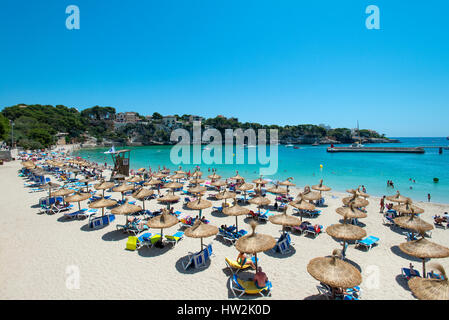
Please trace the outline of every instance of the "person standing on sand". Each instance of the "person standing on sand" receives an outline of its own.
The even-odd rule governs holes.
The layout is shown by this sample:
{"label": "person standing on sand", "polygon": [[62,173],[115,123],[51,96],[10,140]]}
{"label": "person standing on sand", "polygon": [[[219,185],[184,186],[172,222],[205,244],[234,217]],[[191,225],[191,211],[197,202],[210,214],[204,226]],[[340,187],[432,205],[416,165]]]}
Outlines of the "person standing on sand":
{"label": "person standing on sand", "polygon": [[384,213],[383,212],[385,208],[385,195],[381,198],[380,203],[380,213]]}

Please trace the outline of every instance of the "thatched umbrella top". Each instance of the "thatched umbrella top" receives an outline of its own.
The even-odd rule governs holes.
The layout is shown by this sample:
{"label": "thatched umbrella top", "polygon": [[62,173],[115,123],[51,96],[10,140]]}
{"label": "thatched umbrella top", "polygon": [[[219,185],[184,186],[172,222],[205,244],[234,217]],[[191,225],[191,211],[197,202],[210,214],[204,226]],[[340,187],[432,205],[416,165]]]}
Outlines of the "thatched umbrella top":
{"label": "thatched umbrella top", "polygon": [[143,179],[139,176],[133,176],[131,177],[126,181],[130,182],[135,183],[143,181]]}
{"label": "thatched umbrella top", "polygon": [[149,180],[150,181],[144,183],[144,185],[148,186],[160,184],[162,183],[162,181],[158,179],[153,179]]}
{"label": "thatched umbrella top", "polygon": [[51,182],[47,182],[46,184],[42,186],[43,188],[48,189],[56,189],[61,187],[61,185],[57,183]]}
{"label": "thatched umbrella top", "polygon": [[235,246],[238,251],[246,253],[253,254],[260,252],[266,251],[272,248],[277,244],[275,238],[270,235],[262,234],[254,232],[257,225],[257,223],[253,221],[251,223],[252,233],[248,235],[244,236],[240,238],[236,241]]}
{"label": "thatched umbrella top", "polygon": [[311,276],[317,280],[335,288],[344,288],[342,289],[350,288],[357,286],[362,282],[362,277],[360,271],[352,265],[340,259],[341,251],[339,250],[334,250],[331,257],[320,257],[312,259],[307,266],[307,270]]}
{"label": "thatched umbrella top", "polygon": [[195,171],[191,176],[195,178],[199,178],[201,177],[203,173],[200,171]]}
{"label": "thatched umbrella top", "polygon": [[175,174],[169,178],[173,179],[180,179],[185,177],[185,174],[183,173],[177,173]]}
{"label": "thatched umbrella top", "polygon": [[178,174],[186,175],[187,174],[184,170],[183,172],[181,165],[179,168],[179,170],[176,170],[175,173]]}
{"label": "thatched umbrella top", "polygon": [[429,258],[444,258],[449,257],[449,248],[430,241],[424,238],[423,230],[421,235],[422,235],[420,239],[406,242],[399,245],[400,250],[409,255],[415,257],[422,258],[420,259]]}
{"label": "thatched umbrella top", "polygon": [[287,194],[287,189],[283,188],[280,187],[276,185],[275,187],[267,189],[267,191],[275,194]]}
{"label": "thatched umbrella top", "polygon": [[78,181],[81,183],[86,183],[94,181],[94,179],[92,178],[85,178]]}
{"label": "thatched umbrella top", "polygon": [[215,173],[217,172],[214,172],[214,173],[208,176],[208,178],[214,180],[219,179],[222,177],[219,175]]}
{"label": "thatched umbrella top", "polygon": [[196,187],[189,188],[188,191],[193,194],[196,194],[205,192],[207,189],[206,187],[202,186],[194,186]]}
{"label": "thatched umbrella top", "polygon": [[217,180],[213,182],[212,181],[210,185],[217,187],[221,187],[222,186],[227,185],[226,181],[222,180]]}
{"label": "thatched umbrella top", "polygon": [[286,186],[294,186],[296,185],[289,180],[294,180],[292,179],[294,178],[290,177],[285,180],[279,183],[279,185]]}
{"label": "thatched umbrella top", "polygon": [[361,207],[365,207],[369,204],[368,200],[360,198],[355,194],[352,196],[343,198],[342,200],[343,204],[348,205],[348,206],[352,205],[357,208]]}
{"label": "thatched umbrella top", "polygon": [[27,161],[22,162],[22,166],[23,166],[28,169],[32,169],[36,167],[35,163],[33,161],[29,160]]}
{"label": "thatched umbrella top", "polygon": [[223,208],[223,213],[230,216],[235,216],[244,215],[248,214],[250,210],[244,207],[238,205],[235,201],[233,206],[229,207]]}
{"label": "thatched umbrella top", "polygon": [[112,182],[107,182],[103,180],[98,184],[94,185],[94,188],[97,190],[104,190],[109,189],[115,186],[116,185]]}
{"label": "thatched umbrella top", "polygon": [[436,271],[442,276],[444,280],[427,278],[416,277],[412,277],[408,282],[408,286],[416,297],[421,300],[449,300],[449,280],[447,276],[443,267],[440,264],[434,263],[431,265],[431,269]]}
{"label": "thatched umbrella top", "polygon": [[326,233],[327,233],[332,237],[343,240],[359,240],[363,238],[367,235],[365,230],[360,227],[350,224],[345,223],[343,224],[335,224],[330,226],[326,228]]}
{"label": "thatched umbrella top", "polygon": [[212,203],[210,201],[199,198],[198,200],[192,201],[187,204],[187,207],[194,210],[200,210],[212,207]]}
{"label": "thatched umbrella top", "polygon": [[165,174],[161,172],[156,172],[158,173],[154,173],[152,176],[158,179],[161,179],[166,177],[167,176],[169,175],[167,174]]}
{"label": "thatched umbrella top", "polygon": [[162,214],[158,216],[152,218],[147,222],[148,227],[162,229],[171,227],[177,224],[179,221],[176,217],[176,216],[169,214],[167,210],[164,210]]}
{"label": "thatched umbrella top", "polygon": [[300,210],[314,210],[316,206],[307,201],[302,198],[302,194],[300,194],[297,196],[301,198],[300,199],[287,203],[290,205]]}
{"label": "thatched umbrella top", "polygon": [[221,192],[217,194],[216,193],[216,198],[220,200],[234,198],[236,197],[236,193],[224,190],[226,191],[222,192]]}
{"label": "thatched umbrella top", "polygon": [[89,204],[89,208],[103,208],[112,206],[118,203],[117,202],[117,201],[109,199],[101,198],[101,199],[96,201]]}
{"label": "thatched umbrella top", "polygon": [[194,178],[196,179],[192,179],[190,182],[190,183],[195,185],[200,184],[205,182],[205,181],[204,179]]}
{"label": "thatched umbrella top", "polygon": [[264,185],[268,183],[268,181],[263,179],[262,178],[262,174],[259,178],[252,181],[254,183],[257,185]]}
{"label": "thatched umbrella top", "polygon": [[193,225],[193,226],[188,228],[185,230],[185,234],[187,237],[196,238],[204,238],[212,236],[217,234],[219,230],[216,226],[210,224],[206,224],[201,221],[201,220],[197,219]]}
{"label": "thatched umbrella top", "polygon": [[320,198],[322,197],[319,192],[311,191],[310,190],[310,189],[307,185],[302,193],[303,200],[304,199],[310,201],[322,199]]}
{"label": "thatched umbrella top", "polygon": [[399,191],[397,191],[396,195],[386,197],[387,200],[395,202],[404,203],[408,201],[409,199],[410,198],[401,195]]}
{"label": "thatched umbrella top", "polygon": [[323,185],[323,179],[321,179],[319,184],[315,185],[312,186],[312,189],[320,191],[330,191],[331,189],[330,187]]}
{"label": "thatched umbrella top", "polygon": [[258,196],[249,200],[248,202],[255,205],[260,206],[267,205],[271,203],[271,202],[268,198],[260,196]]}
{"label": "thatched umbrella top", "polygon": [[183,186],[183,184],[175,182],[171,182],[166,184],[165,185],[164,183],[163,188],[175,189],[182,188]]}
{"label": "thatched umbrella top", "polygon": [[242,184],[236,188],[237,190],[242,191],[247,191],[252,189],[255,187],[251,184],[248,183],[244,183]]}
{"label": "thatched umbrella top", "polygon": [[140,188],[131,195],[136,199],[138,199],[140,200],[146,197],[150,196],[154,193],[153,190],[146,189],[142,188]]}
{"label": "thatched umbrella top", "polygon": [[111,212],[113,214],[125,215],[142,211],[142,207],[135,205],[129,204],[127,200],[124,204],[119,206],[112,209]]}
{"label": "thatched umbrella top", "polygon": [[66,196],[74,193],[76,191],[74,190],[64,188],[57,190],[51,194],[54,196]]}
{"label": "thatched umbrella top", "polygon": [[115,192],[120,192],[122,193],[130,190],[134,190],[135,188],[135,186],[134,185],[126,184],[121,184],[121,185],[112,189]]}
{"label": "thatched umbrella top", "polygon": [[179,200],[180,198],[180,196],[172,194],[169,194],[157,199],[157,201],[162,202],[175,202]]}
{"label": "thatched umbrella top", "polygon": [[269,217],[269,221],[274,224],[286,226],[296,226],[301,224],[301,220],[296,217],[289,215],[286,214],[286,211],[283,212],[285,213],[275,215]]}
{"label": "thatched umbrella top", "polygon": [[238,171],[236,171],[236,175],[230,178],[230,179],[239,181],[240,180],[244,180],[244,178],[238,174]]}
{"label": "thatched umbrella top", "polygon": [[336,212],[341,215],[348,219],[357,218],[366,218],[367,216],[368,215],[364,212],[356,208],[351,204],[349,207],[340,207],[336,209]]}
{"label": "thatched umbrella top", "polygon": [[82,193],[78,192],[73,195],[65,198],[65,201],[70,203],[71,202],[78,202],[83,201],[89,199],[91,195],[88,193]]}
{"label": "thatched umbrella top", "polygon": [[412,204],[412,203],[411,199],[409,199],[404,203],[393,206],[393,209],[400,213],[409,214],[419,214],[424,212],[424,209],[423,209]]}
{"label": "thatched umbrella top", "polygon": [[394,222],[401,227],[414,230],[424,231],[428,231],[433,229],[432,225],[419,218],[413,214],[410,215],[398,217],[394,219]]}

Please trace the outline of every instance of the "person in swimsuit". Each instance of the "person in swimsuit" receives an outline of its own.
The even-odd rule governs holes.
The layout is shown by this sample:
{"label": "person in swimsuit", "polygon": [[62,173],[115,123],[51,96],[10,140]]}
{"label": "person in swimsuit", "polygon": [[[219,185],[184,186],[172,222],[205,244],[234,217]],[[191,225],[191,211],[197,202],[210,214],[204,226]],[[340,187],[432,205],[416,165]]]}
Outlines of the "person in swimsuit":
{"label": "person in swimsuit", "polygon": [[246,256],[243,252],[240,252],[237,258],[237,263],[239,263],[242,267],[246,264],[252,265],[250,266],[255,270],[256,268],[252,260],[248,260]]}
{"label": "person in swimsuit", "polygon": [[258,289],[262,289],[266,287],[267,285],[268,278],[264,272],[262,272],[262,268],[258,266],[257,271],[253,279],[255,285]]}

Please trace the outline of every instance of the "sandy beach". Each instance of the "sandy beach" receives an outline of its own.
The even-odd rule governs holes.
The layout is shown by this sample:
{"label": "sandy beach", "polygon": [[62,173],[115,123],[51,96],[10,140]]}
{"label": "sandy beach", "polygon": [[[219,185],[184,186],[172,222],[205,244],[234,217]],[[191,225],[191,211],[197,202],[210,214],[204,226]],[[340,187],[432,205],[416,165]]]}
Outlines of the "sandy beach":
{"label": "sandy beach", "polygon": [[[24,185],[24,179],[18,176],[18,170],[22,168],[20,161],[12,161],[0,166],[0,194],[2,199],[0,245],[0,299],[155,299],[172,300],[235,299],[229,289],[228,280],[231,273],[225,266],[225,257],[236,259],[238,252],[233,245],[226,244],[214,237],[204,239],[205,244],[212,243],[214,255],[206,268],[184,270],[182,263],[189,252],[200,250],[200,240],[186,237],[174,247],[170,245],[163,248],[143,248],[137,251],[129,251],[125,249],[128,234],[116,230],[116,225],[125,223],[125,216],[116,216],[116,220],[106,227],[98,230],[87,228],[87,220],[67,220],[61,215],[38,214],[38,201],[46,192],[30,193]],[[367,234],[380,238],[379,244],[367,252],[350,244],[346,254],[348,261],[361,270],[363,279],[362,286],[362,300],[400,300],[415,299],[408,287],[405,279],[400,276],[402,266],[407,268],[411,261],[418,271],[422,271],[422,262],[399,251],[398,245],[407,240],[404,234],[383,224],[383,217],[379,210],[379,198],[369,197],[368,218],[360,219]],[[333,250],[342,246],[325,232],[314,238],[293,233],[294,251],[285,255],[269,252],[258,254],[260,263],[273,285],[272,297],[259,299],[293,300],[320,299],[316,286],[320,284],[307,271],[306,266],[312,258],[330,255]],[[318,223],[326,227],[339,222],[341,218],[334,210],[342,205],[342,198],[349,194],[331,191],[325,193],[326,205],[318,218],[302,218],[314,224]],[[432,216],[449,210],[449,204],[413,202],[426,211],[420,217],[433,225]],[[213,211],[209,207],[202,212],[213,225],[234,224],[236,219]],[[281,226],[268,222],[259,224],[256,231],[276,237],[280,235]],[[432,229],[431,241],[448,246],[447,229]],[[173,205],[175,209],[195,216],[198,212],[183,207],[183,200]],[[155,200],[146,201],[146,209],[154,210],[165,207]],[[238,226],[250,232],[249,219],[241,215]],[[71,286],[72,275],[79,270],[79,289]],[[449,268],[449,258],[430,260]],[[164,231],[164,234],[172,234],[181,229],[179,224]],[[300,180],[296,182],[298,189],[292,188],[290,193],[296,196],[302,187]],[[116,199],[122,198],[119,192],[105,192]],[[81,208],[87,208],[87,201],[82,201]],[[252,271],[239,273],[248,277]],[[248,205],[252,210],[256,210],[255,205]],[[292,207],[288,207],[288,213],[292,214]],[[273,201],[274,195],[266,194]],[[205,197],[215,192],[208,191]],[[161,230],[149,229],[153,233]],[[249,300],[255,297],[243,296]]]}

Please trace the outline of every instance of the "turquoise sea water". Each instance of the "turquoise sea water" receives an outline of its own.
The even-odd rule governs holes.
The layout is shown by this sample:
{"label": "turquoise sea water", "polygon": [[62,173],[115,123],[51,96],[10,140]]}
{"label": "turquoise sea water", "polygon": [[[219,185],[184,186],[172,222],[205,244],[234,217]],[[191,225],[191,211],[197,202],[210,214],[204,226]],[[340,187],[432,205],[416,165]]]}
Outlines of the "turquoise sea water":
{"label": "turquoise sea water", "polygon": [[[427,200],[427,194],[431,193],[431,202],[449,203],[449,150],[443,150],[443,154],[438,154],[438,149],[426,149],[426,154],[352,153],[330,153],[326,152],[327,145],[318,146],[298,145],[299,149],[278,145],[278,169],[277,174],[265,177],[274,180],[283,180],[289,177],[294,177],[293,183],[299,186],[318,184],[320,178],[324,179],[324,184],[329,186],[334,190],[344,192],[346,189],[364,185],[369,193],[375,196],[389,195],[393,194],[398,190],[404,195],[416,200]],[[170,158],[171,146],[146,146],[144,147],[127,147],[131,152],[131,168],[135,170],[142,167],[156,169],[160,166],[165,166],[171,169],[177,169],[179,165],[171,163]],[[234,175],[236,170],[249,182],[259,176],[259,164],[208,164],[200,163],[200,167],[204,177],[208,175],[208,168],[217,168],[217,173],[225,179]],[[368,146],[386,146],[405,147],[428,146],[449,146],[449,141],[445,138],[398,138],[402,143],[392,144],[372,144]],[[95,162],[112,164],[111,156],[103,153],[107,148],[77,150],[74,154]],[[193,170],[197,164],[180,164],[185,171]],[[387,179],[394,181],[395,189],[388,188],[386,184]],[[433,182],[434,177],[440,178],[438,183]],[[232,153],[236,154],[236,148],[242,147],[235,147]],[[416,183],[408,181],[411,177]],[[193,155],[193,150],[191,150],[191,163]],[[223,147],[223,160],[225,151]]]}

